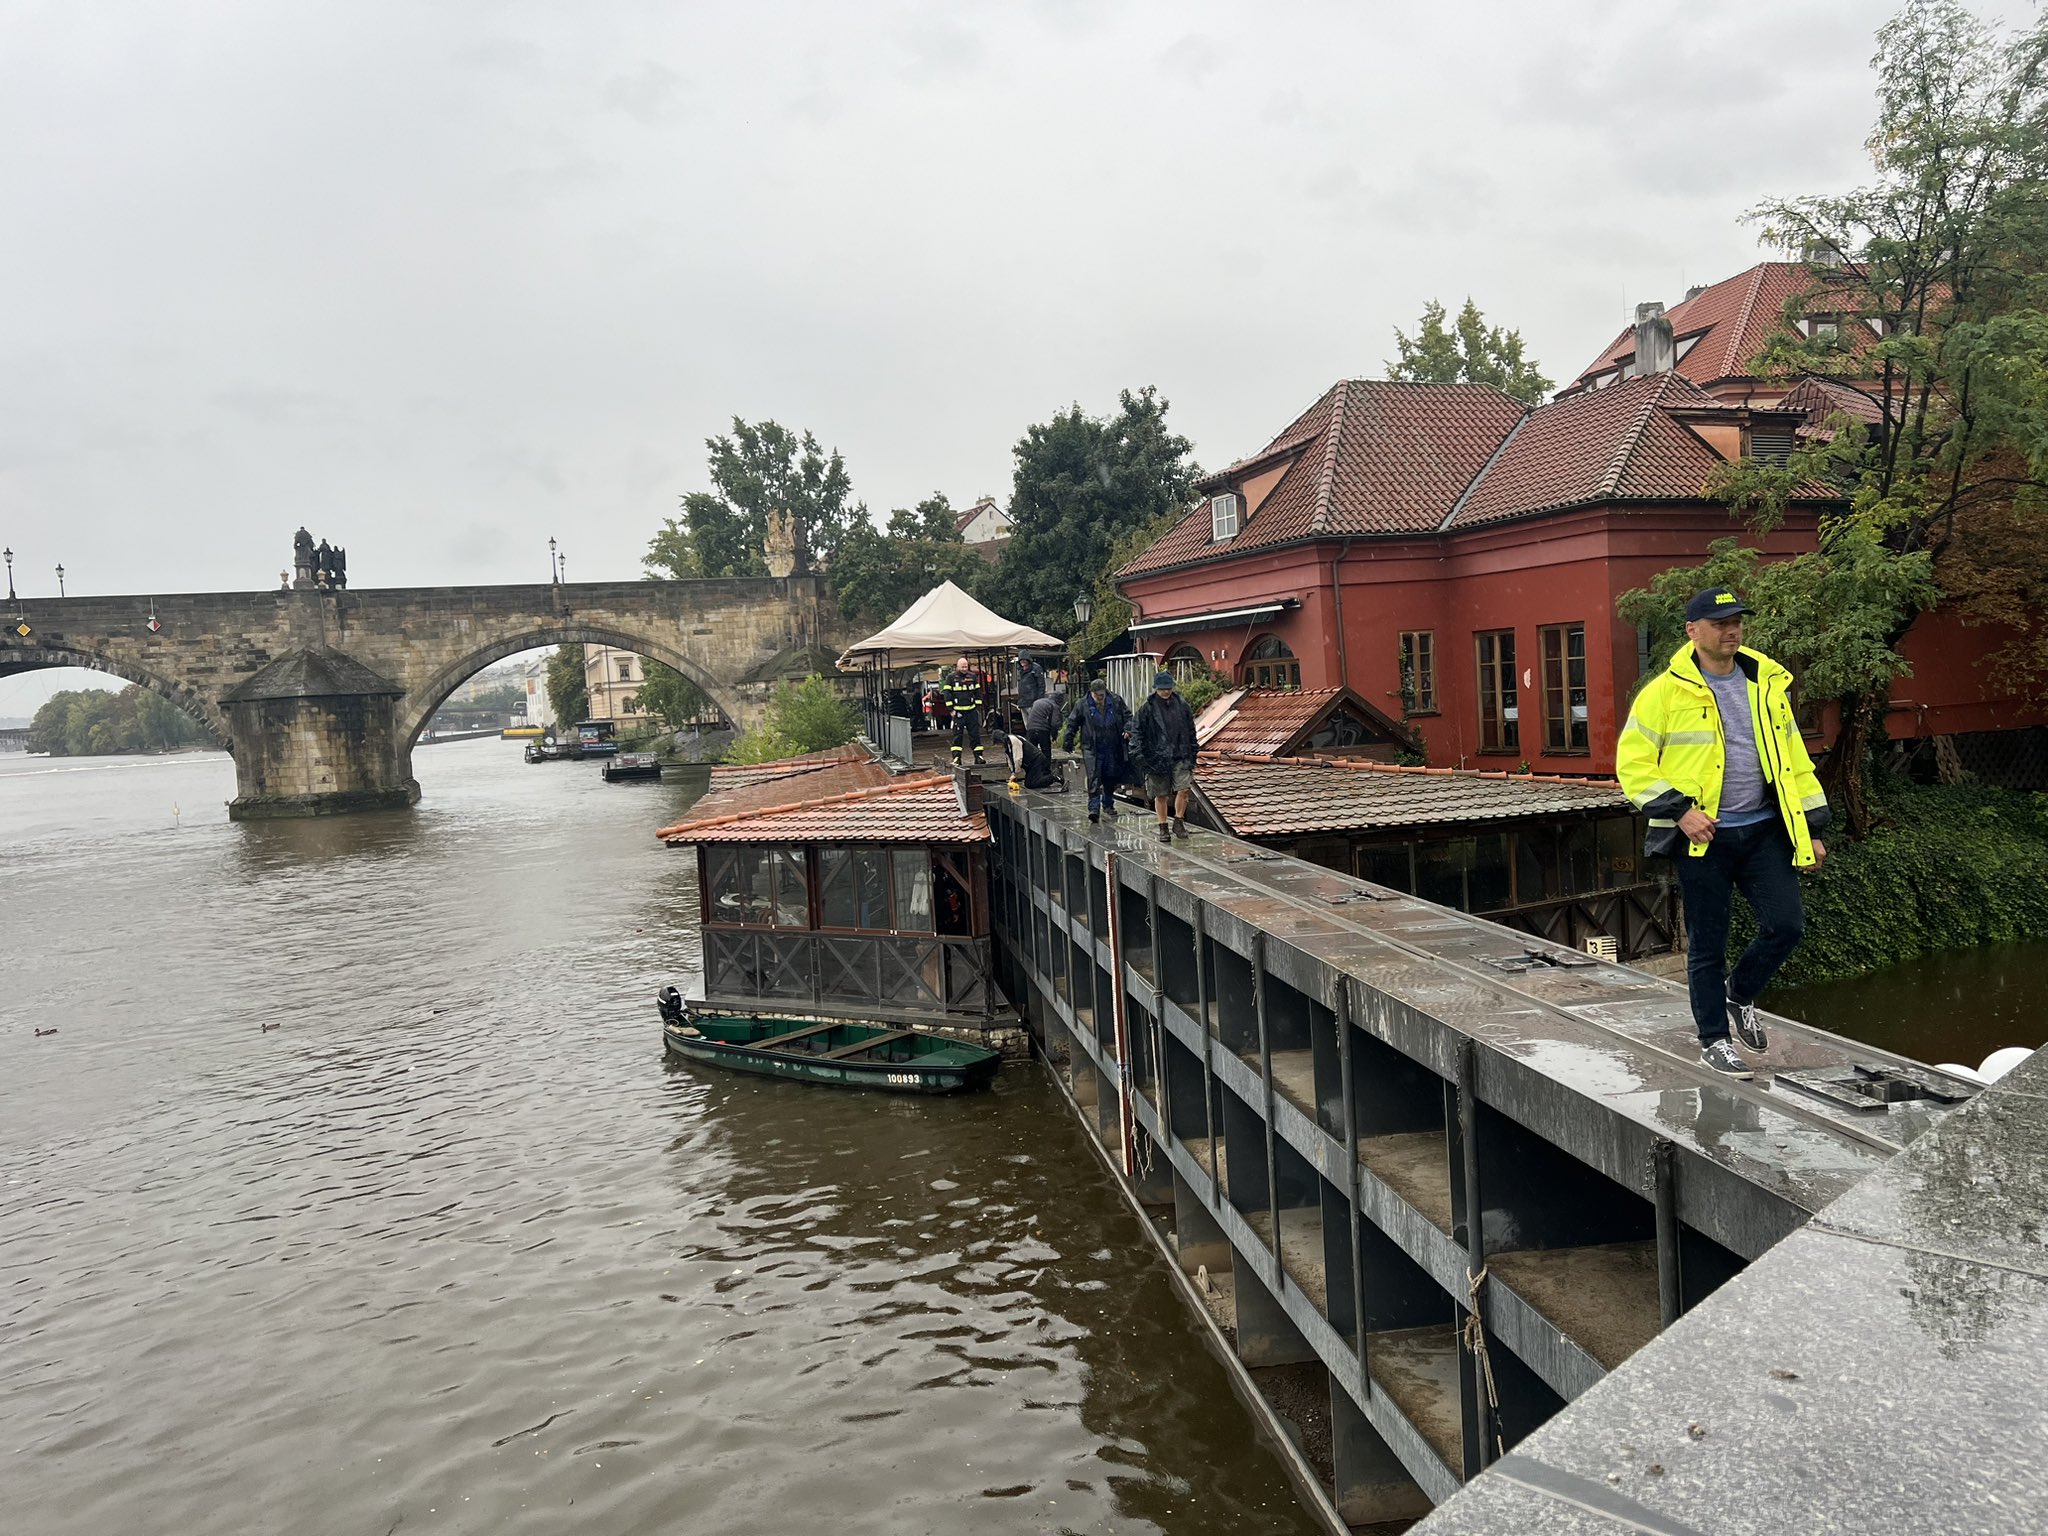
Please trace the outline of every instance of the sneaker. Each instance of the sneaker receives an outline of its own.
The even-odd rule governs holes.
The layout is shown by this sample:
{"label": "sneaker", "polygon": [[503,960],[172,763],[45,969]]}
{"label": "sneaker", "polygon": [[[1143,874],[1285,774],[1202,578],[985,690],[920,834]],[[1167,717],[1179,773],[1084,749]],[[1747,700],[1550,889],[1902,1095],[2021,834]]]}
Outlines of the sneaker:
{"label": "sneaker", "polygon": [[1171,823],[1172,835],[1185,840],[1189,834],[1184,819],[1175,816]]}
{"label": "sneaker", "polygon": [[1171,830],[1168,824],[1160,821],[1157,825],[1158,838],[1162,843],[1171,843]]}
{"label": "sneaker", "polygon": [[1092,823],[1099,823],[1100,817],[1099,813],[1095,810],[1091,810],[1088,815],[1088,820]]}
{"label": "sneaker", "polygon": [[1746,1049],[1762,1054],[1768,1047],[1768,1035],[1754,1002],[1740,1004],[1730,996],[1727,1001],[1727,1011],[1735,1036]]}
{"label": "sneaker", "polygon": [[1753,1071],[1741,1058],[1727,1039],[1719,1039],[1702,1048],[1701,1062],[1713,1071],[1731,1078],[1746,1080],[1753,1078]]}

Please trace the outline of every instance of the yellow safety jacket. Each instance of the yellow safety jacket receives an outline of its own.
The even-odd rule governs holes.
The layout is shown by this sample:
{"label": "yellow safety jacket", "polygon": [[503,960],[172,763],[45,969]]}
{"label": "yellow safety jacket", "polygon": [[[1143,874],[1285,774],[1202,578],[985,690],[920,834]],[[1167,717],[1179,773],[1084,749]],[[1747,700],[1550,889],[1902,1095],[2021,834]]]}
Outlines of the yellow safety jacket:
{"label": "yellow safety jacket", "polygon": [[[1678,818],[1694,805],[1710,817],[1718,815],[1727,756],[1720,712],[1689,642],[1673,655],[1665,669],[1639,692],[1617,744],[1616,772],[1625,793],[1648,818],[1645,854],[1675,855],[1682,844],[1691,856],[1704,855],[1709,844],[1687,842],[1678,831]],[[1789,697],[1792,674],[1764,654],[1743,647],[1736,662],[1747,678],[1755,744],[1766,783],[1775,791],[1779,813],[1789,835],[1797,868],[1814,865],[1811,836],[1825,829],[1831,815],[1799,731]]]}

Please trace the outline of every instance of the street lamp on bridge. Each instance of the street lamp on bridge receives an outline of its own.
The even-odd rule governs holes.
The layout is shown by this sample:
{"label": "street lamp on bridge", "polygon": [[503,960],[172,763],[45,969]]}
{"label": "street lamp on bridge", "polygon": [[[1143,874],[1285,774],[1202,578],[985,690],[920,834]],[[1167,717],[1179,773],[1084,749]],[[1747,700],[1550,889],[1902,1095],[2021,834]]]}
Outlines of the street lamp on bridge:
{"label": "street lamp on bridge", "polygon": [[64,581],[65,571],[63,566],[60,562],[55,568],[55,572],[59,581],[60,589],[60,598],[64,597],[65,593],[64,588]]}
{"label": "street lamp on bridge", "polygon": [[559,575],[556,563],[557,541],[551,536],[548,542],[550,553],[551,582],[559,582]]}
{"label": "street lamp on bridge", "polygon": [[0,556],[4,556],[9,591],[8,598],[10,603],[17,601],[12,577],[12,567],[13,553],[10,547],[0,552]]}

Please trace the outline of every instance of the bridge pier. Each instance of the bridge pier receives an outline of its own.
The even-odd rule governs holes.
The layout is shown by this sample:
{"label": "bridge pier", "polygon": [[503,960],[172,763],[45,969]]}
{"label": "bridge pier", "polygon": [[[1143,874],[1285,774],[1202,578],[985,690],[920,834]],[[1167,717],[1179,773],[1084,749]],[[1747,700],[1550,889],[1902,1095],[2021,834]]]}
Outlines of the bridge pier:
{"label": "bridge pier", "polygon": [[397,705],[405,690],[345,655],[324,647],[294,651],[278,659],[226,695],[239,789],[228,810],[234,820],[298,817],[408,807],[421,797],[412,773],[409,746],[397,727]]}

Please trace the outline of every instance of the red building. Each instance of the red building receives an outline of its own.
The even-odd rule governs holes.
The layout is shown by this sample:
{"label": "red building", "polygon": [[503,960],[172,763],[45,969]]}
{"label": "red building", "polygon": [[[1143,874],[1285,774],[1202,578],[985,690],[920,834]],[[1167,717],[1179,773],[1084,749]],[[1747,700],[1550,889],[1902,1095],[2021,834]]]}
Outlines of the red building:
{"label": "red building", "polygon": [[[1615,599],[1670,567],[1700,562],[1711,540],[1736,534],[1780,557],[1811,549],[1822,498],[1797,504],[1783,528],[1761,540],[1701,491],[1716,464],[1740,455],[1783,456],[1810,419],[1782,384],[1765,386],[1740,363],[1767,340],[1804,269],[1769,263],[1676,306],[1641,305],[1638,324],[1555,401],[1532,409],[1487,386],[1340,381],[1260,450],[1201,481],[1204,501],[1119,573],[1138,647],[1174,661],[1197,660],[1234,681],[1257,686],[1348,687],[1419,731],[1432,766],[1531,767],[1548,773],[1609,774],[1628,695],[1651,659],[1638,632],[1615,616]],[[1977,660],[1999,642],[1938,613],[1923,616],[1904,646],[1916,670],[1895,689],[1894,737],[2000,729],[2041,720],[2023,700],[1995,697]]]}

